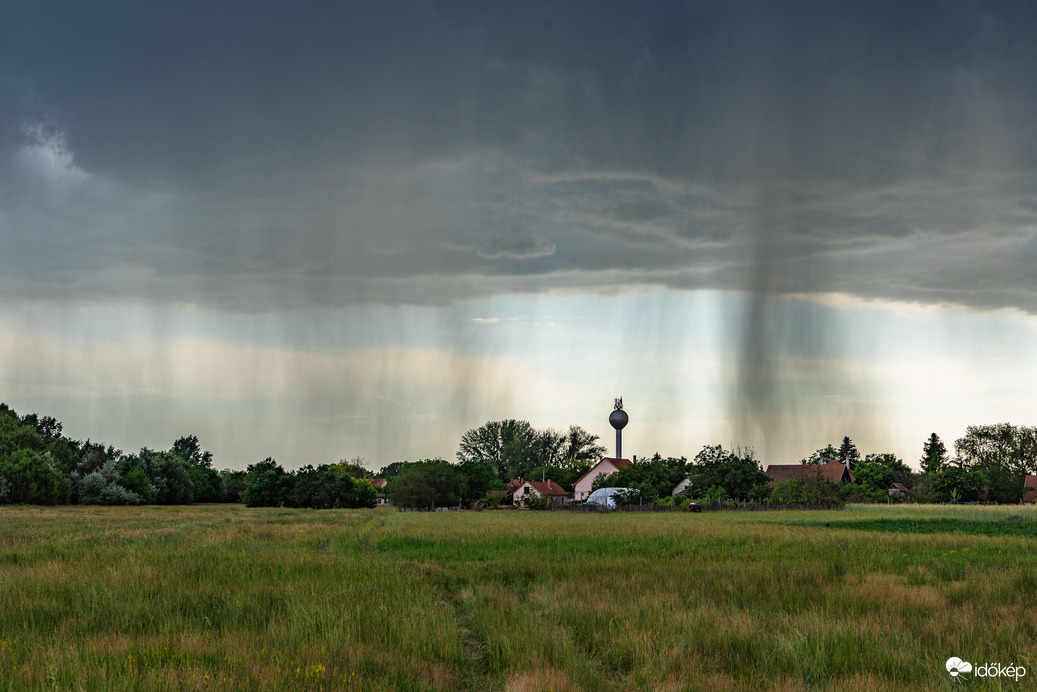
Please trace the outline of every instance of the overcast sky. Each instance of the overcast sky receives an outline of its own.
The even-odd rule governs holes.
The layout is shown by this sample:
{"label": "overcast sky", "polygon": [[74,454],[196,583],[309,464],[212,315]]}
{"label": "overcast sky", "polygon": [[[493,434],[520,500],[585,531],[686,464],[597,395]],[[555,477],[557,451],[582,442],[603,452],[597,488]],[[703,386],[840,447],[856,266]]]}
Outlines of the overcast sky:
{"label": "overcast sky", "polygon": [[175,3],[0,1],[0,398],[21,411],[55,414],[73,436],[99,438],[123,448],[166,447],[180,434],[198,434],[221,466],[241,467],[269,455],[290,467],[360,455],[375,469],[394,460],[453,455],[462,432],[493,418],[525,418],[542,427],[580,424],[613,444],[607,420],[613,397],[623,395],[631,418],[626,452],[692,456],[705,444],[753,446],[766,463],[788,463],[849,434],[865,452],[894,451],[914,464],[929,432],[953,442],[969,423],[1031,423],[1037,373],[1037,6],[1015,2],[588,2]]}

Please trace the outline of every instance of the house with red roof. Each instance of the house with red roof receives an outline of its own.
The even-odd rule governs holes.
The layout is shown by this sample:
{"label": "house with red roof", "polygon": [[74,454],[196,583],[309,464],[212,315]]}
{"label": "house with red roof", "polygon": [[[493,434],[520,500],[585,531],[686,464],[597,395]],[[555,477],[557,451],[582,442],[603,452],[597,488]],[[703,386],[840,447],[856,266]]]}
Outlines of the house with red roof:
{"label": "house with red roof", "polygon": [[377,494],[376,505],[384,505],[387,503],[385,494],[384,493],[387,483],[387,479],[368,479],[371,484],[375,487]]}
{"label": "house with red roof", "polygon": [[592,486],[593,482],[598,476],[611,474],[632,463],[636,463],[636,456],[634,456],[633,461],[627,459],[613,458],[604,458],[596,464],[574,484],[574,498],[578,501],[585,501],[592,491]]}
{"label": "house with red roof", "polygon": [[507,482],[505,490],[492,490],[487,492],[487,497],[500,497],[500,505],[513,505],[514,493],[526,483],[523,477],[513,478]]}
{"label": "house with red roof", "polygon": [[515,490],[512,497],[516,505],[521,505],[522,500],[530,493],[533,493],[545,497],[549,500],[552,506],[560,507],[569,504],[573,498],[573,493],[564,489],[562,486],[550,480],[544,481],[525,481],[522,486]]}

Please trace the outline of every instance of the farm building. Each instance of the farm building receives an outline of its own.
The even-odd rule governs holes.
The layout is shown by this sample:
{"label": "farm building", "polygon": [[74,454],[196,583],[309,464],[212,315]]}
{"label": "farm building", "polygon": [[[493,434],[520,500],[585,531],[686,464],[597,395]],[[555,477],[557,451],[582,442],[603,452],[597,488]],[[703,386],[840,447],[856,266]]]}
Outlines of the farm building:
{"label": "farm building", "polygon": [[900,483],[894,482],[887,491],[888,496],[903,501],[914,499],[914,494],[912,490]]}
{"label": "farm building", "polygon": [[564,506],[570,503],[573,498],[573,493],[566,490],[556,483],[550,480],[541,482],[535,481],[527,481],[513,493],[513,499],[516,504],[520,504],[522,499],[529,493],[533,493],[548,498],[553,506]]}
{"label": "farm building", "polygon": [[795,478],[800,479],[816,474],[838,485],[855,482],[855,478],[847,465],[837,461],[832,461],[822,465],[808,464],[801,463],[795,464],[769,465],[765,472],[771,479],[769,484],[772,489],[779,484]]}

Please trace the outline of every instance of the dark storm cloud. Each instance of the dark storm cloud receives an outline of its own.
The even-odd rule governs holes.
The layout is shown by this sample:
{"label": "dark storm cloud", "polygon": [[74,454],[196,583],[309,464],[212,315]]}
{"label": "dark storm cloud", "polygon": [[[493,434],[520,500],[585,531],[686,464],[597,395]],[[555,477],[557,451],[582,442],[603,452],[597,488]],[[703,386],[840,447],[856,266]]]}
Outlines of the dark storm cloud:
{"label": "dark storm cloud", "polygon": [[758,295],[843,291],[861,296],[1037,310],[1033,244],[1037,233],[1037,82],[1033,81],[1035,10],[1019,3],[790,2],[786,3],[479,3],[446,1],[355,4],[37,2],[0,5],[0,292],[7,300],[86,301],[131,300],[200,304],[223,310],[274,310],[366,302],[438,303],[492,293],[560,288],[602,289],[639,284],[746,290]]}

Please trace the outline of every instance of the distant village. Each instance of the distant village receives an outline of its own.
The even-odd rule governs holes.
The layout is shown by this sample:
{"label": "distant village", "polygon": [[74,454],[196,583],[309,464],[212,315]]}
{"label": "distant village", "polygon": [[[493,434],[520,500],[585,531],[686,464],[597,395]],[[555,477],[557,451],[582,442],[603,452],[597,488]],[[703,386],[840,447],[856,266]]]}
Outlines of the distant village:
{"label": "distant village", "polygon": [[920,468],[914,469],[891,453],[861,454],[848,435],[838,446],[829,444],[796,463],[762,465],[751,448],[726,449],[719,445],[706,445],[693,457],[623,457],[622,434],[630,419],[618,398],[608,419],[616,434],[615,455],[610,457],[597,436],[575,425],[564,431],[537,429],[523,420],[490,421],[463,434],[454,463],[440,458],[393,462],[373,474],[360,457],[288,470],[271,457],[251,464],[244,470],[216,470],[212,456],[193,435],[178,438],[169,449],[126,453],[109,445],[65,437],[59,420],[34,413],[22,415],[0,403],[0,504],[72,504],[119,505],[239,502],[251,507],[358,508],[392,505],[401,510],[583,509],[591,512],[618,509],[691,510],[725,508],[835,507],[850,503],[1033,503],[1037,497],[1037,428],[1007,424],[969,426],[950,452],[935,432],[921,445]]}

